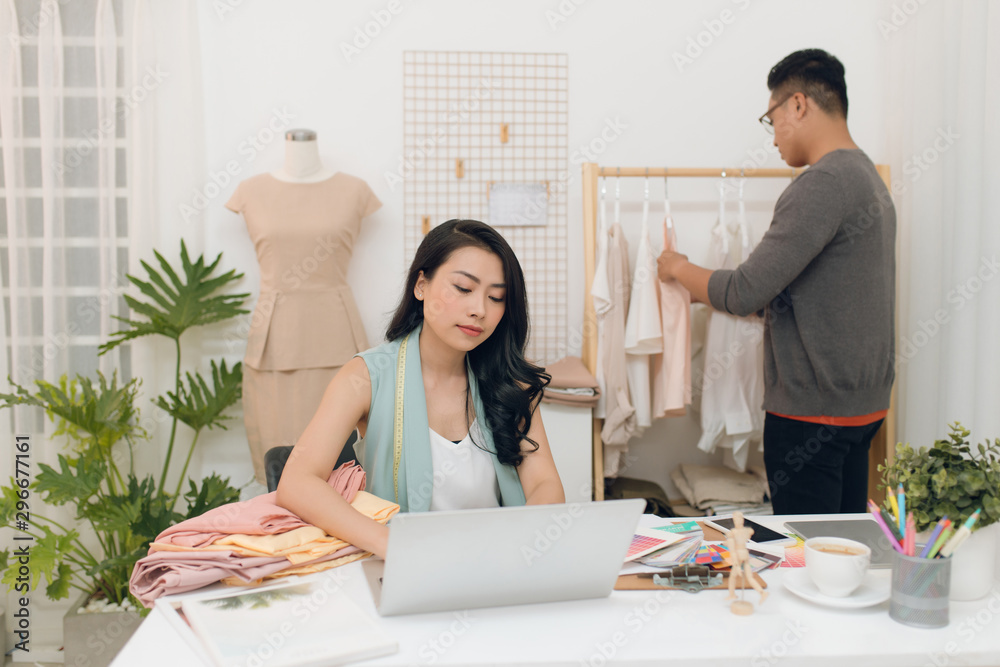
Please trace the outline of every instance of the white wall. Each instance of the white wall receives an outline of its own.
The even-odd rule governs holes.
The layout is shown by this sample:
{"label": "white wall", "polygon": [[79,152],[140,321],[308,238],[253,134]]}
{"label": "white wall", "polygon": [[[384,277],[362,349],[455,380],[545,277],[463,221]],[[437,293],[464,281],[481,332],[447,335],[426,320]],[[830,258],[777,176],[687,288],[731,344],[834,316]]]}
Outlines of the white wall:
{"label": "white wall", "polygon": [[[370,340],[377,342],[398,295],[403,274],[402,191],[389,189],[381,174],[395,169],[402,150],[402,51],[410,50],[565,52],[570,57],[569,142],[575,176],[569,193],[571,334],[580,328],[583,299],[579,147],[591,144],[609,119],[625,124],[627,129],[595,159],[609,166],[740,166],[769,148],[769,138],[755,120],[767,109],[766,76],[771,66],[794,49],[824,47],[845,62],[850,98],[850,125],[855,138],[876,162],[886,161],[885,137],[891,104],[886,95],[886,46],[875,22],[888,15],[887,4],[860,0],[827,2],[780,0],[686,1],[517,0],[466,2],[458,0],[332,3],[315,0],[248,2],[200,2],[207,171],[220,171],[230,159],[240,163],[239,179],[280,166],[283,148],[280,132],[253,157],[244,142],[252,135],[266,140],[268,122],[281,126],[283,113],[293,116],[285,127],[307,127],[318,131],[321,154],[329,167],[360,176],[371,185],[385,206],[365,223],[349,274]],[[694,449],[700,429],[692,417],[660,422],[633,444],[634,460],[626,474],[658,481],[676,496],[667,474],[679,461],[702,462],[709,458]],[[714,181],[671,180],[670,193],[683,247],[695,262],[704,258],[717,205]],[[246,286],[256,291],[257,263],[241,218],[222,208],[235,182],[210,205],[205,217],[205,249],[209,254],[225,250],[225,264],[247,272]],[[245,481],[251,473],[239,419],[227,433],[207,437],[200,465]],[[753,224],[762,232],[783,182],[754,180],[745,190]],[[349,63],[340,48],[373,21],[373,13],[393,18]],[[623,218],[633,236],[637,231],[642,183],[636,178],[623,184]],[[690,63],[679,66],[674,59],[699,38],[704,45]],[[653,183],[654,211],[658,215],[663,181]],[[224,352],[239,359],[241,341],[234,338]],[[784,166],[776,154],[767,153],[763,166]]]}

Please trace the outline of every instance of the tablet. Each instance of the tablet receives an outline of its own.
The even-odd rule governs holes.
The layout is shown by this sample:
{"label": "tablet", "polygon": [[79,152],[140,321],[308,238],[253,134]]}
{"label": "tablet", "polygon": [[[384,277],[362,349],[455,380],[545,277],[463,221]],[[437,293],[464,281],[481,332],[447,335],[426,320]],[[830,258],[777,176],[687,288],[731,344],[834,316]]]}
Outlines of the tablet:
{"label": "tablet", "polygon": [[815,537],[840,537],[854,540],[870,546],[872,552],[870,567],[876,569],[891,567],[891,553],[893,549],[888,539],[874,520],[861,518],[847,518],[810,521],[785,521],[785,527],[804,539]]}

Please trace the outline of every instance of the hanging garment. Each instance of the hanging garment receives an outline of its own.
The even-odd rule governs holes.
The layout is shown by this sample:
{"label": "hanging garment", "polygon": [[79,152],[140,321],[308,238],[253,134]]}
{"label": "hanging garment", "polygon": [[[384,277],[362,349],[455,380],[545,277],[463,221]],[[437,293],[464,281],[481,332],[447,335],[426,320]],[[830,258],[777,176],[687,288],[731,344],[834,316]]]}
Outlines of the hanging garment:
{"label": "hanging garment", "polygon": [[627,374],[630,397],[636,414],[636,438],[652,424],[652,395],[650,355],[661,353],[663,348],[659,295],[657,291],[657,262],[649,241],[649,200],[644,199],[643,215],[625,330],[625,350],[627,354]]}
{"label": "hanging garment", "polygon": [[603,351],[602,341],[604,337],[605,317],[612,305],[610,289],[608,279],[608,233],[605,208],[605,192],[606,186],[602,185],[601,195],[598,208],[596,238],[596,248],[597,254],[595,272],[591,290],[591,296],[595,310],[597,346],[595,365],[595,376],[599,393],[594,411],[594,418],[604,419],[606,412],[606,385],[604,376]]}
{"label": "hanging garment", "polygon": [[[663,353],[652,356],[653,376],[652,415],[654,419],[664,417],[681,416],[685,414],[687,405],[691,403],[691,308],[690,293],[676,280],[664,282],[657,280],[660,304],[661,326],[663,337]],[[664,250],[677,251],[677,239],[668,200],[665,204],[664,239]]]}
{"label": "hanging garment", "polygon": [[605,322],[603,339],[599,344],[602,348],[602,364],[606,386],[605,390],[606,410],[601,436],[604,443],[605,477],[616,477],[621,466],[621,459],[636,428],[635,410],[631,402],[628,387],[625,346],[624,341],[626,315],[629,301],[628,253],[627,242],[620,224],[615,223],[611,228],[608,240],[608,277],[612,306],[604,316]]}
{"label": "hanging garment", "polygon": [[[739,472],[745,471],[751,445],[762,440],[764,413],[762,408],[763,394],[762,360],[763,356],[763,322],[756,316],[741,318],[715,310],[710,316],[706,344],[702,388],[702,405],[701,412],[702,434],[697,447],[710,453],[718,447],[725,449],[723,464]],[[752,243],[741,198],[739,208],[738,224],[734,235],[725,223],[723,207],[720,203],[720,219],[712,233],[712,269],[732,269],[744,261],[752,251]]]}
{"label": "hanging garment", "polygon": [[318,408],[323,392],[339,368],[369,344],[347,280],[347,268],[362,220],[382,206],[364,180],[340,173],[316,183],[288,183],[262,173],[241,182],[225,206],[243,215],[260,264],[260,295],[251,320],[243,366],[244,421],[257,482],[264,483],[263,455],[274,446],[294,444]]}

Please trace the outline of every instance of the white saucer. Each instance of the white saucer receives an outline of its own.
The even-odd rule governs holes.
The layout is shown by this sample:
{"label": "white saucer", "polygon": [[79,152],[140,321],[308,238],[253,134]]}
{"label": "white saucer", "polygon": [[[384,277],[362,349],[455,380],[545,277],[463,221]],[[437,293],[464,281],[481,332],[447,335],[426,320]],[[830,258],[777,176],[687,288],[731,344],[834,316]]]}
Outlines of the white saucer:
{"label": "white saucer", "polygon": [[803,567],[794,569],[786,573],[783,579],[784,586],[793,593],[802,598],[821,605],[840,608],[862,608],[881,603],[889,599],[891,594],[891,582],[887,571],[869,572],[858,588],[851,595],[839,598],[827,596],[820,592]]}

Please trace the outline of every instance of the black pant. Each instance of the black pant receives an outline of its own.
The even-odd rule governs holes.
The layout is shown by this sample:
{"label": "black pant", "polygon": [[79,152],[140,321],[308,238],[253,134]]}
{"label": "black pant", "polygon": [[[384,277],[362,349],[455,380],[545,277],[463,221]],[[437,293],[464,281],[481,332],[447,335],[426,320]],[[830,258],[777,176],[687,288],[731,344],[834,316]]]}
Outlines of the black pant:
{"label": "black pant", "polygon": [[770,493],[775,514],[852,513],[866,512],[868,480],[868,453],[871,441],[883,420],[864,426],[831,426],[790,419],[766,413],[763,433],[764,457]]}

